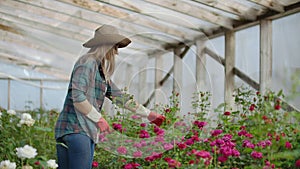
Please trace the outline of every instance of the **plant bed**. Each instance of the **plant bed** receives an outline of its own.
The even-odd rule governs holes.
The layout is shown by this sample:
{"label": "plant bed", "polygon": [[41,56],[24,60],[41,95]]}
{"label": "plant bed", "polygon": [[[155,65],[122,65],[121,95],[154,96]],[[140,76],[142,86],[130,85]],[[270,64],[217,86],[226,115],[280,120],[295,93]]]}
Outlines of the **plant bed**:
{"label": "plant bed", "polygon": [[[300,114],[294,111],[288,112],[281,108],[283,96],[282,92],[277,93],[269,92],[264,95],[249,89],[237,88],[234,94],[235,101],[234,110],[224,110],[225,104],[222,104],[214,110],[211,110],[210,103],[211,96],[209,92],[197,92],[191,100],[194,111],[180,115],[179,94],[175,93],[170,97],[170,103],[166,105],[156,105],[154,110],[166,117],[166,121],[159,127],[145,121],[139,117],[121,108],[117,108],[117,114],[113,116],[106,115],[106,119],[110,124],[112,129],[111,133],[102,133],[99,138],[99,142],[96,147],[93,168],[123,168],[127,169],[140,168],[146,169],[159,168],[182,168],[186,169],[203,168],[213,169],[218,168],[230,169],[239,168],[260,168],[265,169],[280,168],[284,169],[291,168],[300,168]],[[5,159],[15,164],[17,169],[23,166],[31,166],[35,168],[56,168],[53,163],[56,158],[54,134],[53,129],[58,113],[54,111],[35,111],[25,112],[31,115],[32,122],[29,117],[23,117],[22,113],[15,114],[2,109],[0,127],[1,128],[0,159],[4,164]],[[22,157],[16,148],[24,148],[25,144],[31,147],[32,156]]]}

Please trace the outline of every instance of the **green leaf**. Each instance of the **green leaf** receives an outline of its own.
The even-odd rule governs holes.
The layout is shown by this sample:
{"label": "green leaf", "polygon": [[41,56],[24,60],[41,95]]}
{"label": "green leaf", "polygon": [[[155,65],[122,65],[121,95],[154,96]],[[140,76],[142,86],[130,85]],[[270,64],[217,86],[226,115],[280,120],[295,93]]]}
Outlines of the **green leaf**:
{"label": "green leaf", "polygon": [[42,127],[34,126],[35,129],[39,131],[48,132],[52,132],[52,129],[48,127]]}
{"label": "green leaf", "polygon": [[293,160],[300,157],[300,149],[295,149],[297,150],[288,150],[283,152],[279,152],[274,154],[273,157],[276,160]]}

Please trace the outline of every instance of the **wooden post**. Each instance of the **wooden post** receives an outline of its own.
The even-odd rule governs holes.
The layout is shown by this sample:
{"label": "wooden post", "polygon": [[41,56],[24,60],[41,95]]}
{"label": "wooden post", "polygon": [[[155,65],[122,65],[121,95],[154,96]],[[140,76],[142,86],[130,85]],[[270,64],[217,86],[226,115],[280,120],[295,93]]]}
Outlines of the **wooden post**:
{"label": "wooden post", "polygon": [[233,31],[229,31],[225,32],[225,101],[226,105],[225,110],[230,110],[233,108],[234,102],[233,93],[235,85],[234,78],[234,74],[233,70],[235,65],[235,32]]}
{"label": "wooden post", "polygon": [[7,110],[11,109],[10,108],[10,99],[11,85],[11,79],[8,78],[8,86],[7,91],[8,89],[7,96],[8,100],[7,101]]}
{"label": "wooden post", "polygon": [[180,59],[181,49],[179,48],[175,48],[174,51],[174,64],[173,81],[173,90],[174,92],[178,92],[180,93],[183,86],[183,82],[182,77],[183,65],[181,57]]}
{"label": "wooden post", "polygon": [[196,40],[196,80],[197,86],[196,91],[200,91],[205,90],[206,86],[206,68],[205,70],[206,62],[205,52],[204,50],[206,46],[206,40],[204,39],[200,39]]}
{"label": "wooden post", "polygon": [[161,89],[161,86],[159,82],[163,79],[163,58],[160,56],[156,56],[155,59],[155,103],[162,103],[163,99],[162,100],[163,96],[161,92],[160,93]]}
{"label": "wooden post", "polygon": [[138,88],[139,86],[138,94],[139,92],[138,99],[139,103],[142,103],[146,102],[148,89],[147,78],[147,70],[143,68],[145,67],[140,67],[139,76],[139,81]]}
{"label": "wooden post", "polygon": [[268,88],[269,90],[272,78],[272,21],[270,20],[262,20],[260,23],[260,77],[259,82],[260,80],[260,86],[259,88],[261,93],[265,93]]}
{"label": "wooden post", "polygon": [[43,107],[43,80],[40,80],[40,108],[42,111]]}

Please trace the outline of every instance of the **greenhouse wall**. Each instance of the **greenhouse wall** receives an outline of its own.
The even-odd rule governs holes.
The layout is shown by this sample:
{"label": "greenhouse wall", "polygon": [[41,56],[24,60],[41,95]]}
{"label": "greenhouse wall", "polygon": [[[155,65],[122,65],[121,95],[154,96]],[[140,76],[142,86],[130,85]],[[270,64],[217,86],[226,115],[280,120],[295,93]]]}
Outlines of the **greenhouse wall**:
{"label": "greenhouse wall", "polygon": [[[1,79],[0,84],[1,88],[0,91],[1,95],[0,102],[0,107],[19,110],[43,108],[44,109],[54,109],[61,110],[68,83],[67,81],[63,82],[47,81],[42,84],[38,81],[30,81],[30,79],[54,79],[54,78],[31,70],[23,69],[22,67],[0,63],[0,72],[4,75],[9,75],[18,78],[10,81],[10,94],[8,87],[8,80]],[[300,14],[295,14],[279,19],[273,21],[273,76],[271,89],[277,91],[283,89],[288,101],[299,109],[300,96],[299,93],[300,60],[299,53],[300,36],[299,32],[300,28]],[[136,96],[139,101],[144,102],[154,90],[155,58],[150,58],[143,65],[131,65],[124,63],[118,65],[113,79],[120,88],[128,87],[130,93]],[[250,77],[257,81],[259,80],[259,27],[255,26],[236,32],[236,67],[242,70]],[[195,59],[196,51],[195,46],[192,46],[186,55],[183,60],[183,87],[181,91],[182,97],[182,108],[184,112],[190,111],[191,107],[189,101],[193,94],[197,89],[195,85],[195,78],[196,70]],[[214,108],[224,101],[224,67],[208,56],[207,57],[206,69],[207,73],[207,88],[212,94],[212,102]],[[224,36],[209,40],[207,46],[222,57],[224,57]],[[167,103],[172,91],[172,76],[165,84],[165,85],[158,90],[162,95],[161,103]],[[163,56],[164,68],[161,70],[164,76],[169,71],[171,66],[170,62],[173,62],[173,54],[169,53]],[[145,68],[147,79],[147,84],[142,91],[137,87],[139,82],[139,75],[143,67]],[[236,77],[236,87],[242,85],[246,85],[242,80]],[[40,86],[46,88],[42,90],[43,95],[40,101]],[[17,80],[23,78],[29,79],[27,81]],[[83,50],[80,50],[79,54],[83,54]],[[152,106],[157,102],[152,101]],[[141,92],[145,94],[141,98]],[[7,102],[10,97],[10,103]]]}

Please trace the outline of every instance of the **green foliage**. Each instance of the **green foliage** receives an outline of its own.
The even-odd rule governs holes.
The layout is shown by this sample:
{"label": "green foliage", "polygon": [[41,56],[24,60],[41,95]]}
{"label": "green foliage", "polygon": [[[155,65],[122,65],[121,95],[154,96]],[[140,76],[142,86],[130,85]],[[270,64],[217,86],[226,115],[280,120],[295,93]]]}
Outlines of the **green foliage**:
{"label": "green foliage", "polygon": [[[174,93],[170,98],[170,103],[167,105],[159,105],[155,109],[158,113],[163,114],[167,120],[160,128],[166,133],[163,136],[165,140],[163,144],[157,143],[153,146],[153,138],[158,137],[152,129],[157,128],[150,124],[145,127],[140,126],[143,122],[139,120],[132,120],[132,114],[122,115],[122,120],[116,116],[108,120],[111,123],[121,124],[122,132],[115,130],[125,137],[121,139],[116,139],[108,136],[108,142],[114,142],[116,146],[115,149],[106,149],[111,146],[105,143],[98,144],[96,152],[95,160],[104,165],[103,168],[126,167],[132,162],[140,164],[139,168],[228,168],[272,168],[273,164],[276,168],[295,168],[295,163],[300,157],[299,112],[287,112],[281,108],[284,96],[282,91],[275,93],[270,91],[266,96],[247,88],[240,87],[234,92],[236,110],[229,112],[224,112],[225,104],[220,104],[212,113],[210,109],[211,104],[210,100],[211,94],[208,92],[196,92],[190,101],[195,111],[181,117],[179,113],[180,109],[178,99],[178,94]],[[227,137],[230,137],[229,141],[233,148],[230,151],[236,150],[237,154],[233,155],[228,155],[223,162],[220,158],[224,156],[224,148],[226,144],[213,146],[211,145]],[[144,138],[144,140],[152,140],[145,146],[149,149],[140,149],[131,145],[138,142],[139,134],[140,130],[145,130],[150,134],[149,138]],[[210,115],[218,115],[217,123],[215,128],[207,127],[200,127],[194,123],[198,124],[202,122],[208,126],[212,121]],[[126,154],[122,154],[116,150],[119,146],[125,146],[128,150]],[[134,157],[133,152],[139,150],[148,155],[140,157]],[[153,156],[151,152],[161,153],[161,156],[150,160]],[[172,148],[167,150],[163,146],[168,143],[174,144]],[[200,154],[205,152],[209,154],[208,159]],[[184,123],[186,127],[180,126],[176,126],[180,123]],[[218,134],[214,135],[212,134],[218,130],[222,132]],[[180,147],[179,144],[185,145],[185,148]],[[248,140],[250,144],[245,144]]]}
{"label": "green foliage", "polygon": [[[50,159],[56,159],[55,143],[54,136],[54,125],[57,118],[58,112],[54,111],[45,111],[41,110],[35,111],[28,111],[20,113],[16,113],[15,115],[10,114],[5,110],[1,110],[2,114],[0,120],[0,139],[1,137],[0,146],[0,161],[5,160],[9,160],[16,163],[18,168],[26,164],[28,164],[37,168],[46,168],[46,162]],[[22,160],[16,156],[16,148],[26,146],[24,145],[29,145],[33,147],[37,150],[38,155],[33,159],[28,159]],[[31,115],[32,119],[36,119],[33,125],[20,124],[22,113],[27,113]],[[39,165],[35,164],[39,162]]]}
{"label": "green foliage", "polygon": [[[101,169],[128,168],[146,169],[177,168],[191,169],[205,168],[210,169],[221,168],[225,169],[230,168],[261,168],[268,169],[273,167],[278,168],[296,168],[300,161],[300,113],[293,111],[288,112],[282,109],[284,96],[282,91],[275,93],[271,91],[263,95],[247,88],[240,87],[234,92],[235,104],[235,110],[224,112],[225,104],[220,104],[215,110],[211,110],[211,94],[207,92],[197,92],[191,99],[191,105],[195,111],[182,115],[179,105],[179,93],[173,93],[169,99],[169,104],[163,105],[158,105],[154,108],[156,112],[165,116],[166,120],[160,127],[148,122],[122,107],[118,108],[116,116],[105,116],[112,128],[112,133],[101,133],[95,152],[94,161],[98,162]],[[0,120],[0,161],[9,160],[17,163],[18,167],[28,164],[37,168],[46,168],[47,159],[56,159],[54,133],[54,126],[58,113],[54,111],[27,111],[35,121],[33,125],[20,125],[21,113],[14,115],[8,114],[6,110],[1,110],[2,114]],[[34,159],[20,160],[16,154],[16,148],[27,144],[37,149],[38,154]],[[212,116],[217,117],[216,121],[212,120]],[[40,162],[39,167],[34,163]]]}

